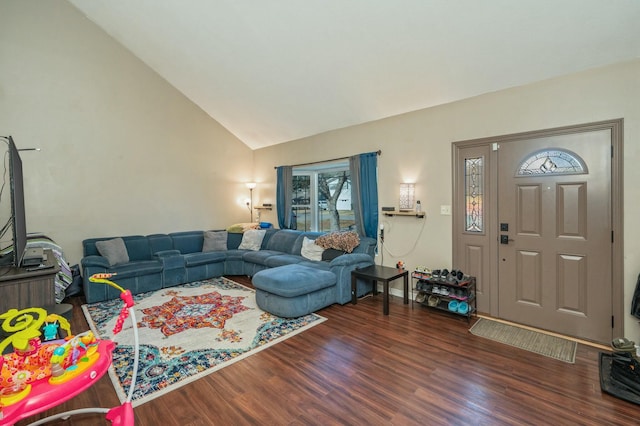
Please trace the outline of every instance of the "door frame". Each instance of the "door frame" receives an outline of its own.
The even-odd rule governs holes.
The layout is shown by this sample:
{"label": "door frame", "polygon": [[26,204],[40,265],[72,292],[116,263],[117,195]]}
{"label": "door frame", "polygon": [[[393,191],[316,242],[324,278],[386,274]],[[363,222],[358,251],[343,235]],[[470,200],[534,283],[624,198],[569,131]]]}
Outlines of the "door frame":
{"label": "door frame", "polygon": [[[469,140],[452,142],[452,167],[453,219],[464,218],[463,194],[460,194],[461,183],[464,179],[464,171],[461,167],[461,150],[465,148],[485,146],[490,148],[490,164],[495,164],[498,159],[497,151],[500,144],[513,143],[523,140],[544,137],[587,132],[601,130],[611,130],[611,195],[610,204],[611,208],[612,248],[611,271],[612,301],[612,336],[624,335],[624,264],[623,193],[623,138],[624,120],[620,118],[611,120],[582,124]],[[484,304],[489,306],[479,306],[479,312],[498,318],[498,230],[496,225],[498,220],[497,203],[497,167],[490,167],[486,172],[486,191],[490,204],[487,216],[487,227],[488,241],[494,242],[487,248],[490,257],[489,268],[484,277],[490,283],[477,283],[485,291]],[[457,259],[456,255],[460,252],[458,233],[463,229],[462,225],[454,223],[452,227],[452,253],[453,265],[463,265],[463,259]]]}

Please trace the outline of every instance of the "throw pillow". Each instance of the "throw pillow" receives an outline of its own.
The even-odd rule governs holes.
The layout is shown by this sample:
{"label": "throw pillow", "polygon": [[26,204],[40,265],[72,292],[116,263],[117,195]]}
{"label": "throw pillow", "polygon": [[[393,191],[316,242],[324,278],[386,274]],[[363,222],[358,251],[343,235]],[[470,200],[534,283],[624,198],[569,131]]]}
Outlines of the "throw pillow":
{"label": "throw pillow", "polygon": [[304,237],[303,240],[301,252],[301,255],[309,260],[320,261],[322,260],[322,256],[324,249],[316,244],[314,240]]}
{"label": "throw pillow", "polygon": [[266,230],[248,230],[244,232],[242,240],[240,245],[237,249],[251,250],[256,251],[260,250],[262,242],[266,233]]}
{"label": "throw pillow", "polygon": [[110,240],[98,241],[95,244],[98,251],[102,256],[106,258],[111,266],[122,263],[126,263],[129,262],[129,258],[128,253],[126,247],[122,238],[118,237]]}
{"label": "throw pillow", "polygon": [[227,245],[228,231],[206,231],[204,233],[203,252],[216,251],[223,251],[227,250]]}
{"label": "throw pillow", "polygon": [[231,233],[243,233],[248,230],[253,229],[260,229],[260,225],[256,223],[239,223],[231,225],[227,229],[227,231]]}
{"label": "throw pillow", "polygon": [[358,234],[353,231],[347,231],[345,232],[333,232],[322,235],[315,240],[316,244],[326,249],[332,248],[333,249],[345,251],[346,253],[350,253],[359,245],[360,241]]}
{"label": "throw pillow", "polygon": [[333,249],[329,248],[331,249],[325,249],[323,253],[322,254],[322,260],[325,261],[331,261],[336,258],[346,253],[345,252],[345,251]]}

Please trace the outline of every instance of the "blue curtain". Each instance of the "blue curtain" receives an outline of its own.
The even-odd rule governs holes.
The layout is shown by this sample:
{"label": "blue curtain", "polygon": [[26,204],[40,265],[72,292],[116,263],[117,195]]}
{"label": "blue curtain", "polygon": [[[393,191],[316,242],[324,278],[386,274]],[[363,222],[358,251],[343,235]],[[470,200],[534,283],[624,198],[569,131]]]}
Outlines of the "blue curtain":
{"label": "blue curtain", "polygon": [[293,214],[292,207],[293,181],[292,168],[291,166],[279,166],[277,169],[277,183],[276,204],[279,229],[290,229],[292,224],[292,218]]}
{"label": "blue curtain", "polygon": [[350,157],[349,161],[352,187],[352,199],[353,199],[356,228],[361,235],[377,239],[378,217],[377,161],[377,152],[371,152]]}

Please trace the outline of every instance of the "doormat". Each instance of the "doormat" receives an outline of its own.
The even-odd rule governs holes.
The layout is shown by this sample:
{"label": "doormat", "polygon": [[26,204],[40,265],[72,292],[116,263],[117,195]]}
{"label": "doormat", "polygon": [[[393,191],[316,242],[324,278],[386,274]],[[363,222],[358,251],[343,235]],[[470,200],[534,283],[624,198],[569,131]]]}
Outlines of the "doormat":
{"label": "doormat", "polygon": [[[255,291],[225,278],[215,278],[141,294],[134,296],[136,318],[139,328],[140,350],[139,370],[132,402],[134,407],[142,404],[234,363],[323,322],[326,318],[313,314],[291,319],[280,318],[259,309],[255,300]],[[125,321],[125,326],[119,334],[113,335],[113,329],[123,304],[120,299],[81,306],[91,329],[99,338],[113,340],[117,345],[113,353],[113,360],[109,373],[120,401],[124,403],[131,381],[134,349],[133,344],[134,338],[130,320]]]}
{"label": "doormat", "polygon": [[560,337],[547,334],[484,318],[480,318],[469,330],[472,334],[542,355],[568,363],[574,364],[577,347],[577,343]]}

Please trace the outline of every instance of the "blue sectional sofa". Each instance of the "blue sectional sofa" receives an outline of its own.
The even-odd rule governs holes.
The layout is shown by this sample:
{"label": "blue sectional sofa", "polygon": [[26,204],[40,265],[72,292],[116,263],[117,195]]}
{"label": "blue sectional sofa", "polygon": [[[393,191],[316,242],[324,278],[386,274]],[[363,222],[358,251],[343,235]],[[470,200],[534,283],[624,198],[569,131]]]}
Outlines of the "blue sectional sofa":
{"label": "blue sectional sofa", "polygon": [[[335,275],[335,291],[331,291],[332,296],[324,299],[323,306],[335,303],[345,304],[351,301],[351,287],[350,274],[353,269],[373,265],[376,239],[361,236],[359,245],[350,253],[341,254],[331,260],[311,260],[301,255],[304,237],[314,240],[323,233],[289,230],[267,229],[259,250],[239,250],[243,233],[227,233],[226,250],[203,251],[205,231],[190,231],[165,234],[137,235],[118,237],[90,238],[83,241],[83,257],[81,261],[84,291],[88,303],[118,298],[120,293],[109,286],[89,282],[89,277],[96,273],[117,273],[116,282],[134,294],[156,290],[181,284],[226,275],[244,275],[252,277],[260,271],[294,264],[319,271],[326,271]],[[96,243],[111,241],[115,238],[121,238],[126,248],[128,261],[111,265],[108,259],[100,254]],[[356,294],[361,296],[372,290],[370,283],[358,282]],[[322,273],[325,278],[329,275]]]}

